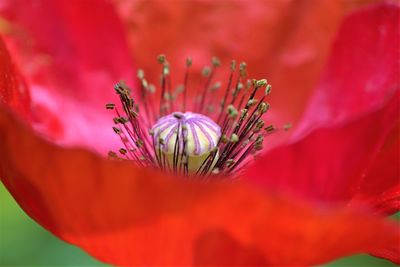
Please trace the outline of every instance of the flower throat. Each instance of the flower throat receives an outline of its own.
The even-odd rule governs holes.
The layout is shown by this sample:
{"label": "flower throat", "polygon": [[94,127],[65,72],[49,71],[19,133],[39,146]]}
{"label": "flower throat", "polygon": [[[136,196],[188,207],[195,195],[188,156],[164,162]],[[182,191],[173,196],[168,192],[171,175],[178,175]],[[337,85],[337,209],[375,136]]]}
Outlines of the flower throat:
{"label": "flower throat", "polygon": [[171,83],[169,63],[164,55],[159,55],[158,60],[161,66],[161,76],[160,93],[158,93],[155,85],[148,83],[142,70],[138,70],[137,77],[139,81],[140,89],[137,101],[132,96],[132,90],[123,82],[117,83],[114,87],[122,105],[107,104],[106,108],[115,111],[113,131],[120,137],[122,145],[118,152],[110,151],[108,155],[112,158],[131,161],[142,167],[153,167],[180,175],[197,177],[201,179],[209,179],[213,177],[224,177],[236,174],[251,161],[253,156],[262,149],[264,138],[276,130],[272,125],[266,126],[263,117],[270,107],[265,100],[272,90],[266,79],[256,80],[247,78],[246,63],[240,63],[238,73],[236,69],[236,62],[232,61],[229,74],[224,91],[220,92],[222,83],[213,81],[216,72],[221,64],[217,58],[212,58],[211,67],[204,67],[202,73],[204,86],[196,89],[195,96],[188,96],[189,81],[192,62],[190,58],[186,60],[186,70],[181,84],[173,90]]}

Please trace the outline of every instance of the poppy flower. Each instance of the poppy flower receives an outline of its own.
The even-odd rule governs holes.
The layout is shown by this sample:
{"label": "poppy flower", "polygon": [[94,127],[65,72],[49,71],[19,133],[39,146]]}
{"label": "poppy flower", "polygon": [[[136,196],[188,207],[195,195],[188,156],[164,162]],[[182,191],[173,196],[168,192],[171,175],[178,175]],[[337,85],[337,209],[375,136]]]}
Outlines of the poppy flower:
{"label": "poppy flower", "polygon": [[[6,2],[0,9],[4,17],[0,28],[4,34],[0,46],[1,74],[0,139],[0,179],[28,215],[58,237],[82,248],[98,259],[108,263],[120,265],[314,265],[355,253],[366,252],[399,263],[399,226],[383,217],[399,211],[398,126],[399,91],[398,30],[399,6],[392,4],[379,4],[356,10],[341,21],[342,7],[337,7],[338,15],[322,40],[297,44],[313,24],[314,18],[307,15],[308,6],[276,2],[277,8],[285,19],[270,19],[258,10],[263,1],[250,4],[221,2],[229,11],[219,12],[220,4],[196,2],[195,8],[179,2],[176,6],[160,9],[142,2],[132,8],[139,20],[127,19],[125,2],[118,2],[120,14],[114,12],[114,6],[108,1],[42,1],[23,5],[17,1]],[[197,57],[200,63],[212,52],[224,61],[232,55],[239,59],[250,58],[248,72],[258,79],[254,86],[266,86],[260,75],[272,68],[270,81],[278,93],[277,101],[271,98],[272,111],[289,93],[312,95],[303,111],[305,99],[288,101],[289,105],[271,114],[271,121],[280,122],[291,121],[294,126],[285,140],[279,140],[236,175],[233,183],[195,179],[183,179],[161,169],[148,168],[130,162],[110,160],[98,154],[114,146],[119,141],[109,128],[112,117],[102,109],[105,103],[119,101],[110,89],[116,81],[123,79],[134,87],[131,92],[135,99],[140,97],[140,83],[133,82],[128,41],[132,46],[135,64],[146,62],[151,53],[159,54],[154,33],[158,33],[172,66],[191,50],[194,59],[193,73]],[[180,36],[172,39],[186,49],[168,41],[170,32],[152,31],[170,15],[179,20],[169,27],[182,28],[194,37]],[[247,32],[237,24],[237,13],[244,19],[252,17],[245,26],[254,27],[256,34],[236,44],[231,41]],[[258,44],[267,43],[264,29],[272,29],[280,22],[287,22],[272,34],[274,41],[264,48]],[[213,42],[205,38],[212,27],[200,27],[203,18],[211,19],[211,24],[222,32],[212,30],[217,41]],[[278,54],[271,58],[280,64],[275,68],[263,66],[274,50]],[[329,55],[315,90],[311,88],[329,51]],[[124,102],[126,97],[129,90],[121,83],[116,88]],[[147,79],[157,78],[153,69],[143,63]],[[223,31],[229,23],[238,26],[229,32]],[[176,67],[176,73],[184,77],[185,71]],[[187,22],[193,18],[193,32]],[[318,8],[331,8],[333,4],[322,5]],[[188,13],[185,8],[194,9],[196,13]],[[165,59],[161,58],[162,67],[166,68]],[[300,26],[294,30],[292,26],[300,22]]]}

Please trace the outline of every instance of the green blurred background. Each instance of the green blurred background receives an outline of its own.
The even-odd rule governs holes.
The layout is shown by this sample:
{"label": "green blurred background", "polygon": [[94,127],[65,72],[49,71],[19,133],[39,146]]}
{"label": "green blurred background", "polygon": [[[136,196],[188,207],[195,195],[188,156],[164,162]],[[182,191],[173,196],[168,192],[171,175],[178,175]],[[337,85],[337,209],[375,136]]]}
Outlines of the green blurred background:
{"label": "green blurred background", "polygon": [[[108,266],[97,261],[78,248],[68,244],[58,239],[37,224],[22,211],[1,183],[0,184],[0,266]],[[397,266],[389,262],[366,255],[358,255],[336,261],[324,266],[361,266],[365,267],[372,266]]]}

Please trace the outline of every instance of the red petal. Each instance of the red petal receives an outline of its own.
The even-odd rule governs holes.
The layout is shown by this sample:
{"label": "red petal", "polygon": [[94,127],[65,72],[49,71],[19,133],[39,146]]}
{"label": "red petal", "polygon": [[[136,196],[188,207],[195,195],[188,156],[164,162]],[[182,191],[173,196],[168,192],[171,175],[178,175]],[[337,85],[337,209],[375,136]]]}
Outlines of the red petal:
{"label": "red petal", "polygon": [[330,58],[321,81],[309,103],[305,114],[297,132],[301,133],[309,131],[317,127],[330,126],[351,120],[381,105],[399,89],[400,62],[398,58],[398,47],[400,47],[400,33],[398,25],[400,10],[400,6],[389,4],[382,4],[372,6],[354,13],[345,20],[334,43]]}
{"label": "red petal", "polygon": [[[96,145],[101,146],[111,139],[108,128],[109,122],[109,116],[105,115],[104,104],[115,100],[113,87],[116,82],[122,79],[130,82],[133,75],[131,66],[130,53],[127,47],[122,25],[111,4],[107,1],[87,0],[59,1],[47,0],[33,1],[11,0],[2,5],[2,14],[13,27],[9,33],[10,43],[14,44],[19,53],[15,55],[19,60],[25,74],[29,79],[33,100],[45,107],[40,110],[48,109],[61,119],[64,125],[64,142],[83,144],[97,141]],[[109,135],[102,134],[109,132]]]}
{"label": "red petal", "polygon": [[[143,68],[152,82],[158,83],[159,69],[155,67],[155,59],[158,54],[165,53],[173,66],[172,75],[179,83],[183,79],[184,63],[187,56],[193,57],[195,70],[199,70],[204,65],[209,65],[212,56],[218,56],[224,64],[217,77],[223,81],[227,79],[230,59],[247,61],[251,78],[267,78],[273,86],[273,92],[271,102],[275,115],[280,123],[288,121],[297,121],[311,92],[318,80],[321,68],[329,51],[332,39],[346,11],[363,3],[352,1],[267,1],[263,0],[241,1],[174,1],[174,6],[163,0],[155,1],[134,1],[114,0],[118,3],[120,13],[124,18],[130,32],[130,38],[137,65]],[[197,80],[193,79],[189,85],[192,90]],[[370,1],[363,1],[364,4]]]}
{"label": "red petal", "polygon": [[21,115],[27,119],[30,115],[30,97],[29,92],[26,87],[21,77],[17,71],[13,63],[6,47],[1,37],[0,38],[0,99],[0,103],[6,104],[12,108]]}
{"label": "red petal", "polygon": [[[391,162],[396,162],[397,149],[394,143],[388,145],[389,152],[378,154],[384,144],[399,123],[398,108],[399,110],[398,93],[400,86],[398,79],[399,62],[396,58],[400,35],[398,30],[399,7],[394,5],[377,5],[355,13],[345,20],[334,46],[326,71],[299,129],[296,142],[273,151],[261,159],[247,175],[268,188],[284,190],[311,198],[341,201],[348,201],[357,194],[357,198],[368,199],[369,204],[377,209],[388,212],[392,212],[399,208],[398,204],[399,192],[398,170],[392,170]],[[367,189],[379,183],[372,194]],[[267,175],[259,175],[260,169],[267,170]],[[312,131],[306,138],[299,138]]]}
{"label": "red petal", "polygon": [[397,227],[370,215],[335,209],[316,209],[297,202],[290,202],[274,196],[268,196],[241,184],[198,183],[169,177],[148,169],[139,169],[128,163],[105,160],[85,150],[56,147],[34,136],[32,132],[19,124],[17,120],[0,107],[0,178],[24,210],[37,221],[58,236],[83,248],[98,259],[117,265],[299,265],[312,265],[322,263],[344,255],[393,247],[400,241]]}
{"label": "red petal", "polygon": [[[389,134],[400,121],[392,119],[397,117],[399,107],[398,94],[395,95],[389,103],[379,110],[354,121],[341,126],[315,130],[308,136],[295,143],[279,147],[271,151],[266,155],[260,158],[243,176],[248,180],[254,182],[269,190],[281,190],[305,197],[319,200],[332,201],[349,201],[360,189],[359,187],[370,166],[377,156]],[[387,186],[395,186],[397,178],[392,176],[392,172],[382,173],[371,173],[368,179],[370,183],[384,180],[383,185],[375,189],[381,193],[383,189],[388,190]],[[390,159],[382,168],[391,168],[389,164],[394,159]]]}
{"label": "red petal", "polygon": [[360,183],[357,195],[353,199],[354,204],[361,202],[370,202],[378,213],[390,215],[395,213],[400,210],[400,183],[399,179],[400,175],[400,167],[398,163],[400,162],[400,122],[389,136],[376,157],[376,159],[369,168],[365,176]]}
{"label": "red petal", "polygon": [[[31,74],[34,82],[53,85],[49,90],[56,90],[65,96],[69,96],[80,101],[102,105],[114,94],[112,89],[115,81],[122,78],[129,78],[129,71],[130,61],[122,26],[111,5],[106,1],[87,0],[82,2],[78,0],[68,1],[59,1],[43,0],[27,3],[21,0],[14,0],[5,4],[2,13],[14,26],[14,30],[10,33],[15,39],[23,57],[21,60],[34,60],[37,64]],[[38,57],[42,57],[42,62],[38,62]],[[30,39],[30,43],[25,42]]]}

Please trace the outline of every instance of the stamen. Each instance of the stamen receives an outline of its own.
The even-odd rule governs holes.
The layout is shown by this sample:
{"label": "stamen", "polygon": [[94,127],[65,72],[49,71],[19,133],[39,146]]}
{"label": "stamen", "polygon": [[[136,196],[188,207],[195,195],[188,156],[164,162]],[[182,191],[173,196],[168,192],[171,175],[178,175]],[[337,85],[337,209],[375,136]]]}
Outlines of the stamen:
{"label": "stamen", "polygon": [[187,90],[189,74],[189,68],[190,68],[192,64],[192,60],[191,58],[187,58],[186,61],[186,70],[184,80],[183,91],[184,95],[183,106],[183,110],[185,113],[186,109],[186,106]]}
{"label": "stamen", "polygon": [[[204,67],[202,73],[204,86],[194,98],[188,99],[189,70],[193,63],[192,58],[187,58],[183,84],[178,86],[172,91],[170,66],[165,56],[160,54],[158,61],[161,66],[160,83],[160,98],[158,108],[154,104],[153,95],[157,90],[155,86],[147,81],[143,70],[138,69],[137,76],[141,93],[138,103],[131,97],[131,89],[123,82],[118,83],[114,88],[120,99],[121,105],[117,106],[112,103],[106,104],[105,108],[115,112],[113,131],[120,138],[122,145],[116,152],[110,151],[108,155],[112,159],[129,160],[142,167],[152,167],[184,176],[189,176],[204,180],[212,179],[214,177],[232,177],[252,160],[252,156],[262,150],[265,137],[275,132],[276,128],[271,125],[266,126],[263,116],[268,112],[270,106],[265,100],[271,92],[271,86],[266,79],[254,80],[247,79],[247,65],[243,62],[238,65],[240,70],[236,71],[236,61],[231,62],[229,75],[221,99],[215,99],[215,95],[222,87],[223,83],[213,80],[217,68],[221,66],[221,62],[215,57],[211,59],[211,67]],[[286,123],[282,129],[287,130],[292,126]],[[190,106],[194,107],[192,113],[186,109]],[[143,108],[143,115],[140,111],[139,106]],[[210,114],[209,118],[204,113]]]}

